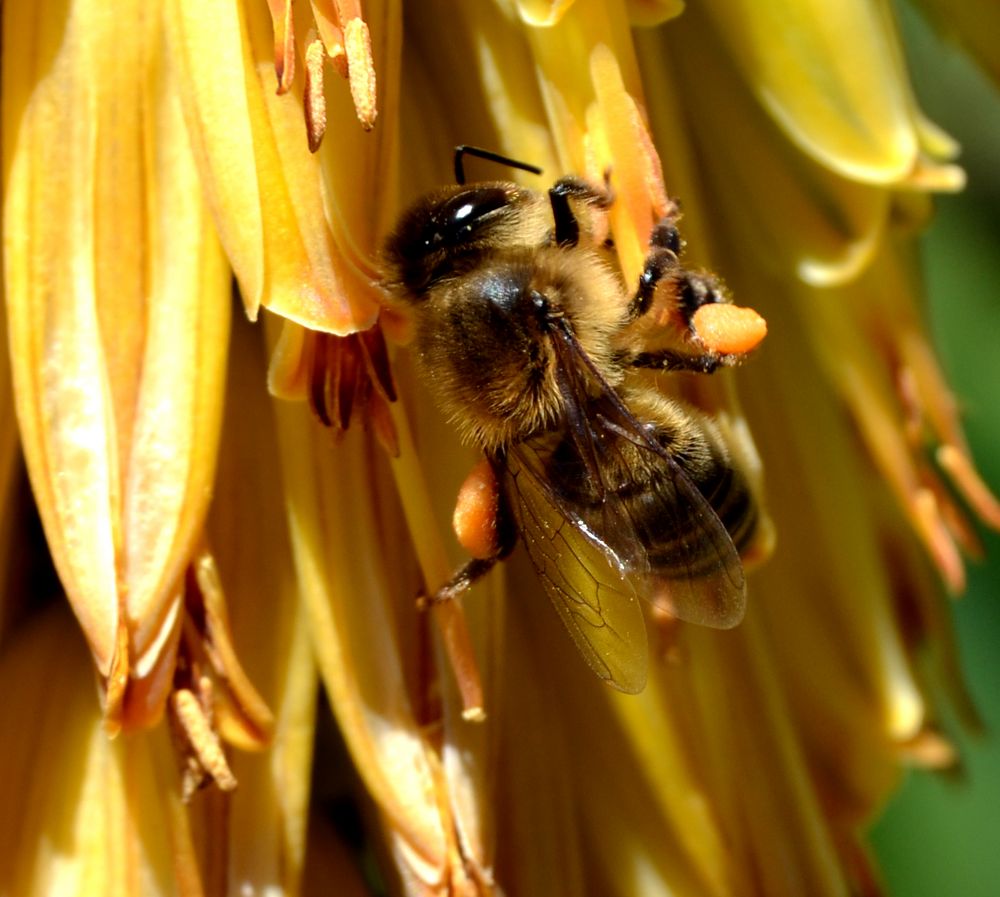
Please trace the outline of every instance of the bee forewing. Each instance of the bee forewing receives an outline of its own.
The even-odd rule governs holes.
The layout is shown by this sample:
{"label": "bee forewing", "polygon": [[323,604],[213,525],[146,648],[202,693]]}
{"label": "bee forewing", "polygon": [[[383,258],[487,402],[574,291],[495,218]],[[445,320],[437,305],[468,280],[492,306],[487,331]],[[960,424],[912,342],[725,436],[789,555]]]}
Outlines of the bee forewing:
{"label": "bee forewing", "polygon": [[508,488],[518,528],[530,559],[546,592],[585,660],[600,678],[621,691],[632,694],[640,692],[645,685],[647,672],[647,646],[642,606],[628,570],[596,534],[574,524],[556,506],[541,481],[515,450],[508,465]]}

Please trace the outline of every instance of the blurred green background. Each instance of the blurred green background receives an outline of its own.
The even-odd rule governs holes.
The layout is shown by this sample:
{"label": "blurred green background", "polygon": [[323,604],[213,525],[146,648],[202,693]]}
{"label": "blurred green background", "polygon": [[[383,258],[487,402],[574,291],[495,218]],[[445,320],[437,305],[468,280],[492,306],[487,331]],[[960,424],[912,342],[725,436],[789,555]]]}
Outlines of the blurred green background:
{"label": "blurred green background", "polygon": [[[899,5],[909,62],[922,110],[963,145],[962,163],[969,176],[968,188],[961,196],[940,198],[934,224],[925,238],[925,268],[928,284],[932,333],[964,413],[967,431],[981,474],[1000,493],[1000,93],[955,47],[940,40],[912,8]],[[948,733],[956,736],[964,762],[959,776],[946,777],[913,770],[871,833],[891,897],[996,897],[1000,892],[1000,536],[986,534],[987,564],[972,567],[968,592],[953,606],[963,668],[972,694],[987,726],[985,734],[975,738],[960,730],[954,717],[944,717]]]}

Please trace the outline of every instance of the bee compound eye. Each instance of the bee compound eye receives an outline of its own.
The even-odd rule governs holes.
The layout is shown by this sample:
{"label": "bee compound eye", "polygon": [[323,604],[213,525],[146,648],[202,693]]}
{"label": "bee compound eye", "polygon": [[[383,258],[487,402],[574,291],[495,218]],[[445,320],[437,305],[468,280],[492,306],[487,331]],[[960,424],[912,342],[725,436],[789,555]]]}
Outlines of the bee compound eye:
{"label": "bee compound eye", "polygon": [[510,196],[507,190],[498,186],[475,187],[462,191],[444,202],[433,217],[434,227],[428,243],[432,246],[456,246],[468,240],[502,209],[510,205]]}

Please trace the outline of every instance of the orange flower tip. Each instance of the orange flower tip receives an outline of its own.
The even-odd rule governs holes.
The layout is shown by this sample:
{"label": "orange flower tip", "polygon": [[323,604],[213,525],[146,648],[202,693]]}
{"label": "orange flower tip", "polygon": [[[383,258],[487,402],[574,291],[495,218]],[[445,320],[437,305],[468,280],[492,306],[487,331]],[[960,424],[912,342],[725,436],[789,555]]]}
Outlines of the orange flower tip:
{"label": "orange flower tip", "polygon": [[914,738],[904,743],[901,747],[903,754],[921,767],[929,769],[945,769],[953,767],[957,764],[959,758],[955,746],[941,734],[931,729],[923,729]]}
{"label": "orange flower tip", "polygon": [[942,164],[925,157],[918,157],[913,169],[906,180],[906,186],[915,189],[933,192],[960,192],[965,188],[967,179],[965,171],[961,166],[954,164]]}
{"label": "orange flower tip", "polygon": [[759,345],[766,335],[767,327],[765,319],[752,309],[721,303],[711,303],[702,306],[696,310],[692,322],[696,334],[706,348],[721,355],[740,355],[747,354]]}
{"label": "orange flower tip", "polygon": [[344,29],[344,46],[347,61],[349,84],[358,119],[366,131],[373,127],[377,114],[376,101],[376,82],[370,35],[368,25],[359,17],[349,19]]}
{"label": "orange flower tip", "polygon": [[293,5],[291,1],[271,0],[270,7],[274,37],[274,47],[275,69],[278,86],[276,91],[277,95],[283,95],[290,89],[295,77],[295,38],[293,12]]}
{"label": "orange flower tip", "polygon": [[324,136],[327,124],[323,72],[325,51],[321,41],[317,39],[310,43],[306,50],[306,69],[304,95],[304,108],[309,149],[314,153],[318,150]]}
{"label": "orange flower tip", "polygon": [[950,593],[956,596],[963,592],[966,584],[965,570],[959,551],[942,518],[936,497],[930,489],[922,488],[916,491],[912,499],[912,509],[919,534],[930,552],[933,561]]}
{"label": "orange flower tip", "polygon": [[484,458],[475,465],[460,488],[453,516],[453,527],[460,544],[473,558],[484,559],[496,557],[500,547],[497,525],[500,497],[499,485],[491,464]]}
{"label": "orange flower tip", "polygon": [[485,722],[487,715],[483,707],[469,707],[462,710],[462,717],[465,721],[473,723],[481,723]]}
{"label": "orange flower tip", "polygon": [[104,728],[110,738],[116,737],[122,729],[124,714],[126,692],[128,684],[130,667],[128,630],[124,620],[120,620],[117,632],[116,646],[110,669],[104,683]]}
{"label": "orange flower tip", "polygon": [[955,445],[945,444],[937,449],[936,456],[938,464],[948,475],[970,506],[985,524],[996,530],[1000,530],[1000,503],[979,475],[968,455]]}

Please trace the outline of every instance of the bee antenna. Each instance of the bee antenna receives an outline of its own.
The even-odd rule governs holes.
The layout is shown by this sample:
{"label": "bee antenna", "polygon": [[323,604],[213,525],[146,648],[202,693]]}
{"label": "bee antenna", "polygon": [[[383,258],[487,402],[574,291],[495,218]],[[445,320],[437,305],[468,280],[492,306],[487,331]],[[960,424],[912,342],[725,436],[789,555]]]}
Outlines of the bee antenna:
{"label": "bee antenna", "polygon": [[466,184],[463,161],[463,156],[468,155],[505,165],[535,174],[542,174],[542,168],[481,148],[468,145],[457,145],[454,152],[454,171],[457,184],[462,185]]}

